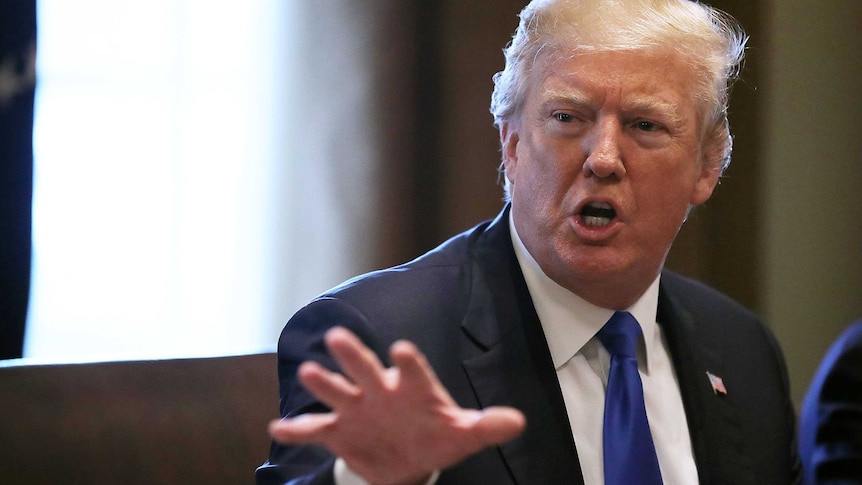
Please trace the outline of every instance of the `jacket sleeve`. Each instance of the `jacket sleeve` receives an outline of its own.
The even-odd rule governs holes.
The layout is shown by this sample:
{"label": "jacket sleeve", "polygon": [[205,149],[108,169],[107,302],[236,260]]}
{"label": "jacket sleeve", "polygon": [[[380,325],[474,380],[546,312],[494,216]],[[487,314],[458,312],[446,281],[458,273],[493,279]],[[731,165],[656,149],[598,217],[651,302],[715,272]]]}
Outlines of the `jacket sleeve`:
{"label": "jacket sleeve", "polygon": [[[354,333],[384,361],[385,350],[388,346],[379,342],[369,329],[366,317],[353,306],[342,300],[327,297],[317,299],[296,313],[285,326],[280,337],[278,347],[278,367],[280,398],[280,413],[282,417],[295,417],[303,414],[329,412],[328,408],[302,387],[297,377],[297,369],[303,361],[315,361],[332,371],[341,371],[325,347],[324,336],[329,329],[335,326],[345,327]],[[273,442],[270,448],[269,459],[255,471],[257,485],[335,485],[333,473],[335,458],[326,448],[312,445],[283,445]]]}

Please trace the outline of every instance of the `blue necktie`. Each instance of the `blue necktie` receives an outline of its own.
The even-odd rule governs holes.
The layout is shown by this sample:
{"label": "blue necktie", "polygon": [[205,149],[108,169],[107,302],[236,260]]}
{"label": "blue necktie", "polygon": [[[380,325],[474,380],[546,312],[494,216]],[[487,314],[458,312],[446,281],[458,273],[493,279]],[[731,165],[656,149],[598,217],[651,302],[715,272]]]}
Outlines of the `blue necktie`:
{"label": "blue necktie", "polygon": [[635,318],[629,312],[616,312],[598,333],[599,339],[611,355],[611,360],[605,401],[603,439],[605,485],[661,484],[662,480],[655,449],[647,419],[643,397],[642,385],[637,366],[636,348],[641,329]]}

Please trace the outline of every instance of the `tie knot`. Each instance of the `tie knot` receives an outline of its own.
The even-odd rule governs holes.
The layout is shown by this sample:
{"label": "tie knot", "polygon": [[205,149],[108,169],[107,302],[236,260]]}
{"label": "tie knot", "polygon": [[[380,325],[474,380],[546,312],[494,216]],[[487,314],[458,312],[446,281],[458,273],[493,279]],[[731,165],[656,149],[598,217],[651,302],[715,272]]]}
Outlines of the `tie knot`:
{"label": "tie knot", "polygon": [[636,355],[636,348],[638,337],[641,333],[641,329],[636,319],[629,312],[617,311],[599,331],[597,335],[601,342],[611,355],[620,355],[634,358]]}

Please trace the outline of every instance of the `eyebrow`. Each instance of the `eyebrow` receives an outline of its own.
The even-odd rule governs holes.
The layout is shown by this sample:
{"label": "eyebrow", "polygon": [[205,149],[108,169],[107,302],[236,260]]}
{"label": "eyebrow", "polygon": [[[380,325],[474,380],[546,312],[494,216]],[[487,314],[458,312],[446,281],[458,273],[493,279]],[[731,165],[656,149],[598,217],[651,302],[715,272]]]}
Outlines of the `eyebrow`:
{"label": "eyebrow", "polygon": [[[632,100],[626,100],[623,107],[624,112],[653,112],[669,118],[671,122],[679,124],[683,121],[678,109],[677,105],[653,96],[642,96]],[[542,105],[553,102],[562,102],[576,106],[590,106],[593,104],[588,97],[578,92],[563,90],[547,89],[542,94]]]}
{"label": "eyebrow", "polygon": [[637,112],[642,111],[651,112],[655,112],[668,117],[673,123],[682,123],[682,117],[680,116],[678,106],[672,103],[667,102],[658,98],[648,96],[646,97],[638,98],[632,101],[626,102],[623,108],[626,111],[632,111]]}
{"label": "eyebrow", "polygon": [[576,92],[565,90],[567,91],[548,89],[542,93],[542,104],[545,104],[549,102],[565,102],[569,104],[583,106],[588,106],[591,104],[588,97]]}

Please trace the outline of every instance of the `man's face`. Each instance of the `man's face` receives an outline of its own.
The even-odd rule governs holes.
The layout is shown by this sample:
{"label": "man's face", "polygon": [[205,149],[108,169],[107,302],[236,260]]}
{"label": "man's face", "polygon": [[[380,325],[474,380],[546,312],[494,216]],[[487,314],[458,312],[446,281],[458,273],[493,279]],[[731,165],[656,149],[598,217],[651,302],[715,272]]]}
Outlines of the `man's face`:
{"label": "man's face", "polygon": [[520,117],[502,126],[501,133],[506,174],[509,179],[514,223],[523,242],[545,272],[553,280],[594,304],[610,308],[625,308],[638,298],[659,272],[690,205],[698,205],[708,199],[718,179],[718,169],[702,161],[706,155],[694,95],[694,69],[674,55],[639,52],[594,52],[556,58],[540,57],[532,73]]}

